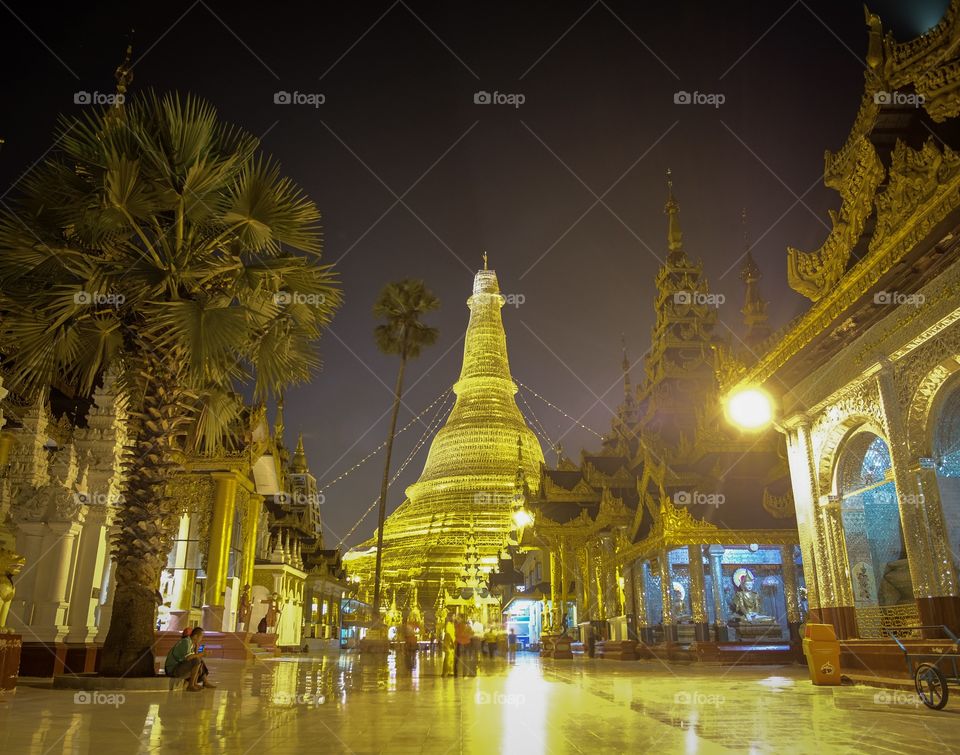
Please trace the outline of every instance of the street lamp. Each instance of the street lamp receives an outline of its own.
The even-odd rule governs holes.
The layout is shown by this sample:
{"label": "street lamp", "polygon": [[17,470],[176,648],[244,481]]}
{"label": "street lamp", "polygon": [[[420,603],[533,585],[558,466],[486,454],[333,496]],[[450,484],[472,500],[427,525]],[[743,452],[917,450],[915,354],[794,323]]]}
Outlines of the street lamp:
{"label": "street lamp", "polygon": [[519,529],[529,526],[533,523],[534,519],[531,513],[524,508],[517,508],[512,515],[514,525]]}
{"label": "street lamp", "polygon": [[760,388],[752,387],[739,389],[727,397],[725,404],[726,413],[729,420],[740,428],[748,430],[760,430],[769,424],[773,417],[772,401],[769,395]]}

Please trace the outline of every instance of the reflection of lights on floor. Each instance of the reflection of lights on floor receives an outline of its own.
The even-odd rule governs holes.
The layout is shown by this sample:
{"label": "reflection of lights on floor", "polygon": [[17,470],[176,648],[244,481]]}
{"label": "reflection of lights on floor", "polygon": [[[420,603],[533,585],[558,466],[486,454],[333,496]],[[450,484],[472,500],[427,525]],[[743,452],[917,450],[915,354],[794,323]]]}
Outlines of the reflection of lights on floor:
{"label": "reflection of lights on floor", "polygon": [[778,676],[771,676],[756,682],[759,684],[769,688],[775,692],[782,692],[787,688],[795,686],[795,680],[786,677]]}

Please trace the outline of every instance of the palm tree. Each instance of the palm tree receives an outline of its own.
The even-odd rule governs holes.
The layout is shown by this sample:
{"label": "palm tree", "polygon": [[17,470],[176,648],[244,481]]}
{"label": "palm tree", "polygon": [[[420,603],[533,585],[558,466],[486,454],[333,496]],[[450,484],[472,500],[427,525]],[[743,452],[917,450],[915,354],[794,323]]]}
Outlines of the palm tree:
{"label": "palm tree", "polygon": [[375,328],[375,337],[378,347],[383,353],[400,355],[400,363],[395,386],[394,399],[386,447],[386,456],[379,500],[379,506],[373,606],[374,622],[379,623],[380,619],[381,576],[385,513],[393,443],[401,401],[405,368],[408,359],[418,357],[422,349],[436,342],[440,331],[423,323],[421,319],[424,314],[440,307],[439,301],[426,287],[422,280],[405,279],[398,282],[387,284],[380,293],[373,308],[374,316],[386,320]]}
{"label": "palm tree", "polygon": [[260,152],[256,137],[220,121],[212,105],[195,98],[147,93],[118,108],[61,119],[56,150],[24,179],[21,197],[0,216],[0,344],[5,377],[20,396],[36,398],[56,383],[88,396],[112,364],[131,419],[123,467],[123,488],[112,545],[116,566],[114,609],[100,664],[104,675],[153,675],[154,631],[159,580],[181,514],[179,503],[166,492],[184,451],[215,452],[231,442],[231,431],[244,411],[237,390],[248,384],[257,403],[277,395],[285,386],[305,381],[320,364],[315,344],[342,298],[331,269],[319,263],[320,237],[318,208]]}

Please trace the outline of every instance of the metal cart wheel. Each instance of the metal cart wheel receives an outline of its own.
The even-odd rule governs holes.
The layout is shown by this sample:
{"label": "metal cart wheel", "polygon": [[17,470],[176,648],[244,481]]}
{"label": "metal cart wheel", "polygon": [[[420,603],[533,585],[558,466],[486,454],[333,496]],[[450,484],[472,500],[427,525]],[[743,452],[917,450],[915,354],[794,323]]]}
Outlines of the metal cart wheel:
{"label": "metal cart wheel", "polygon": [[940,670],[935,665],[928,663],[923,663],[918,666],[914,675],[916,691],[926,706],[935,710],[940,710],[946,706],[949,694],[946,678]]}

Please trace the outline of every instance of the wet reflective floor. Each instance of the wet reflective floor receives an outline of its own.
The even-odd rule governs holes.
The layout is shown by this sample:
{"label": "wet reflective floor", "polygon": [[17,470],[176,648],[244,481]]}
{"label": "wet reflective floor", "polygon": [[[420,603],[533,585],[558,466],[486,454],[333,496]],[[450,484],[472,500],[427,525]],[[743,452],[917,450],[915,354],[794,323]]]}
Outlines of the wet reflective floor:
{"label": "wet reflective floor", "polygon": [[0,701],[0,753],[221,753],[524,753],[719,753],[723,752],[900,753],[960,752],[960,689],[945,711],[929,711],[905,693],[862,687],[813,687],[802,667],[663,666],[657,663],[591,660],[551,661],[521,654],[514,666],[501,659],[482,659],[477,677],[441,678],[438,658],[423,654],[413,672],[391,658],[384,662],[345,653],[280,657],[251,662],[211,661],[212,678],[220,687],[199,693],[167,692],[80,693],[23,686]]}

